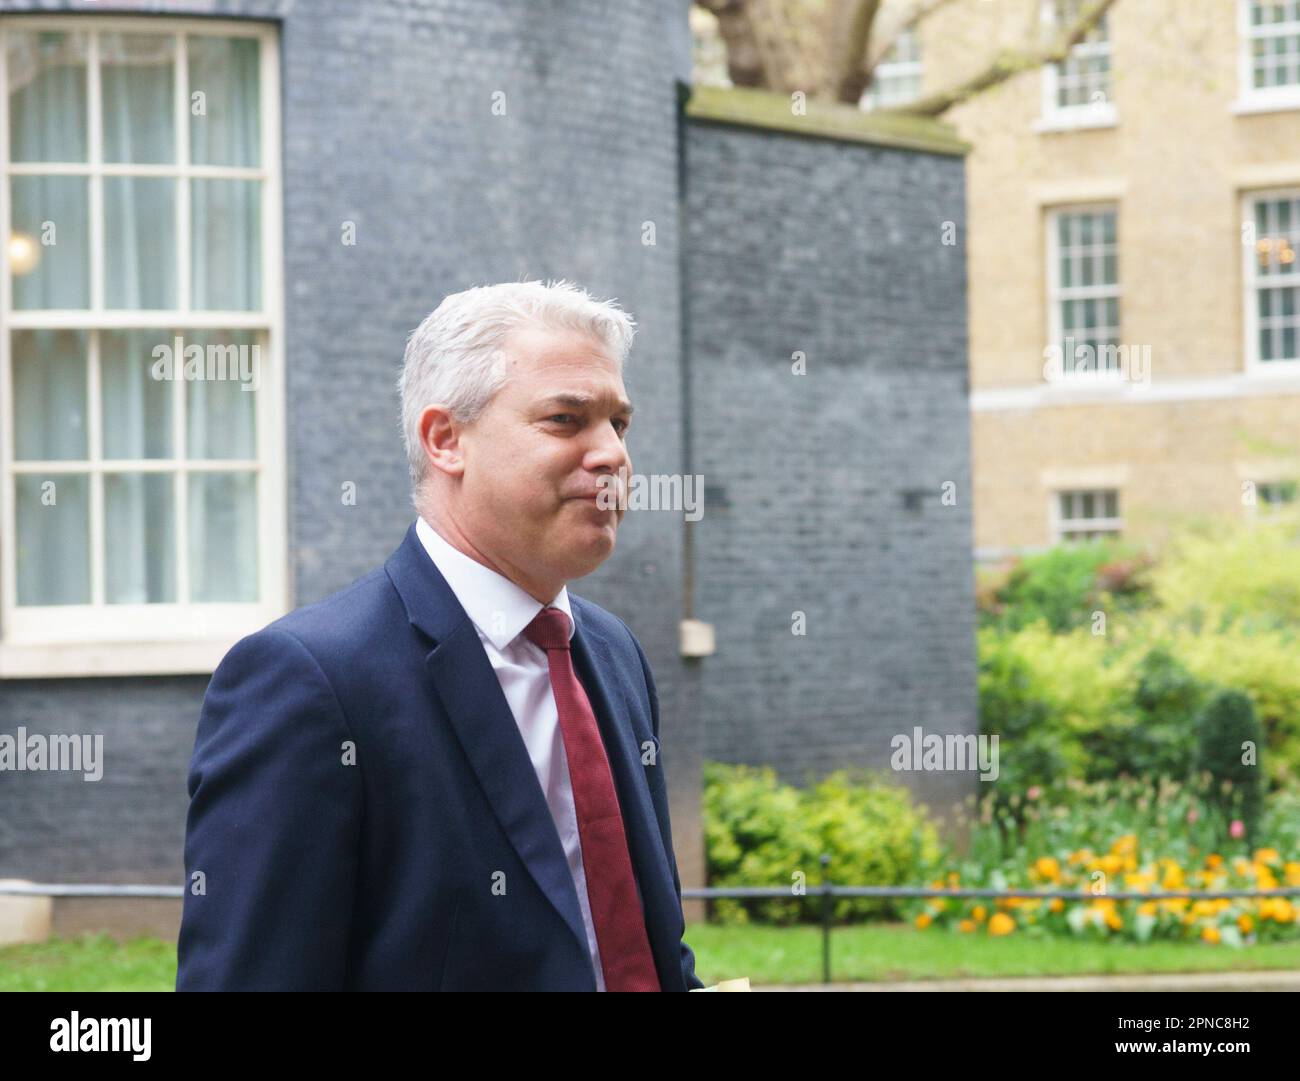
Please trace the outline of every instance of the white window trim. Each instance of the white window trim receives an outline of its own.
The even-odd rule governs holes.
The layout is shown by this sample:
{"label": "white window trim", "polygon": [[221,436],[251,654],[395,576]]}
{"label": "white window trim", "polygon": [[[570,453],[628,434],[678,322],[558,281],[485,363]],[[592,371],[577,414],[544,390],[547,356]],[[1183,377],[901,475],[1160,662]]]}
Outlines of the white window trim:
{"label": "white window trim", "polygon": [[[1124,313],[1123,303],[1122,268],[1119,258],[1120,206],[1117,201],[1059,205],[1045,208],[1047,251],[1047,266],[1048,340],[1044,347],[1044,351],[1060,344],[1064,337],[1061,303],[1059,232],[1058,219],[1062,214],[1113,212],[1116,218],[1116,263],[1120,281],[1113,287],[1108,286],[1090,287],[1098,289],[1097,298],[1108,299],[1113,296],[1119,305],[1121,342]],[[1073,391],[1089,388],[1118,386],[1127,382],[1123,371],[1066,372],[1063,367],[1061,380],[1045,384],[1054,391]]]}
{"label": "white window trim", "polygon": [[[860,107],[867,110],[894,108],[919,99],[919,93],[917,97],[896,100],[877,105],[871,103],[870,98],[883,79],[916,76],[922,79],[924,68],[923,59],[905,61],[881,61],[877,63],[873,72],[871,84],[861,97],[859,103]],[[914,27],[911,32],[920,47],[918,30]]]}
{"label": "white window trim", "polygon": [[[262,181],[262,312],[12,312],[8,260],[0,261],[0,416],[7,416],[12,398],[8,328],[47,326],[101,329],[122,326],[246,327],[264,330],[269,346],[257,396],[259,602],[248,604],[67,605],[18,608],[16,604],[16,561],[11,545],[0,546],[0,678],[210,673],[233,643],[290,610],[287,544],[284,305],[283,300],[281,117],[278,31],[268,22],[139,16],[52,16],[6,15],[0,19],[0,88],[8,85],[3,39],[8,26],[21,25],[24,29],[194,33],[254,37],[260,41],[261,166],[242,171]],[[16,536],[12,473],[12,424],[0,441],[0,537]],[[0,149],[6,172],[0,176],[0,250],[7,250],[9,225],[8,103],[0,111]],[[177,116],[184,133],[177,157],[183,159],[189,130],[179,119],[187,110],[184,51],[178,53]],[[178,243],[183,277],[188,274],[188,200],[178,198]],[[89,123],[97,131],[95,79],[92,75]],[[201,176],[203,168],[181,164],[173,172]],[[178,509],[178,531],[185,527],[183,511]],[[91,276],[100,276],[97,259]]]}
{"label": "white window trim", "polygon": [[1117,508],[1121,505],[1122,493],[1120,487],[1110,487],[1089,489],[1070,487],[1051,490],[1049,502],[1049,535],[1055,544],[1065,542],[1075,534],[1091,531],[1104,530],[1113,530],[1117,535],[1122,536],[1123,522],[1122,514],[1112,517],[1097,517],[1085,519],[1063,519],[1060,512],[1060,497],[1067,492],[1091,490],[1095,493],[1110,491],[1115,491]]}
{"label": "white window trim", "polygon": [[[1033,132],[1046,133],[1108,128],[1117,126],[1119,117],[1112,98],[1105,101],[1071,106],[1058,106],[1057,99],[1059,78],[1056,63],[1043,64],[1041,84],[1042,89],[1041,116],[1033,123]],[[1095,43],[1082,42],[1071,50],[1072,55],[1083,55],[1105,53],[1112,56],[1110,75],[1113,80],[1113,57],[1109,35],[1104,47]],[[1044,27],[1051,32],[1057,30],[1052,0],[1041,0],[1040,19]]]}
{"label": "white window trim", "polygon": [[[1256,246],[1243,243],[1243,296],[1242,305],[1245,340],[1244,344],[1245,374],[1249,379],[1258,380],[1281,377],[1300,378],[1300,360],[1267,362],[1259,360],[1258,323],[1258,310],[1256,292],[1257,275]],[[1296,198],[1300,193],[1300,187],[1291,187],[1252,191],[1243,193],[1241,207],[1242,221],[1253,225],[1255,221],[1255,205],[1257,201],[1280,198]],[[1300,263],[1296,263],[1295,285],[1300,286]]]}
{"label": "white window trim", "polygon": [[[1263,88],[1255,88],[1253,82],[1252,27],[1250,21],[1250,0],[1237,0],[1238,90],[1238,97],[1231,107],[1232,112],[1239,114],[1265,113],[1300,109],[1300,85]],[[1263,36],[1271,36],[1285,31],[1276,27],[1264,31]],[[1279,24],[1284,28],[1292,24]]]}

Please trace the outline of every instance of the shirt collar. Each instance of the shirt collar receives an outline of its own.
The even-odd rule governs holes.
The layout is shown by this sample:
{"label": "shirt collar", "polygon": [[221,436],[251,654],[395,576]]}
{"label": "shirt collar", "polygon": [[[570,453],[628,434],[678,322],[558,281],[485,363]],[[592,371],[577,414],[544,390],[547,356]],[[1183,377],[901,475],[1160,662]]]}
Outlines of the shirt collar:
{"label": "shirt collar", "polygon": [[[416,523],[416,532],[429,556],[480,633],[490,640],[498,651],[503,651],[532,621],[544,606],[514,582],[455,548],[420,516]],[[575,627],[566,585],[549,605],[562,610],[568,618],[568,637],[572,639]]]}

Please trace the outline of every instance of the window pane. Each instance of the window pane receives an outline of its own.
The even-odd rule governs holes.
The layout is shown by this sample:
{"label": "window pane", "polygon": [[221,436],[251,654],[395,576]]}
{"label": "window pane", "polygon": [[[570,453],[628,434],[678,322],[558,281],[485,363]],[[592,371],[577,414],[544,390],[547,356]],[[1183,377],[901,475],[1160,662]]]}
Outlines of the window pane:
{"label": "window pane", "polygon": [[1117,517],[1118,513],[1117,508],[1117,493],[1113,491],[1107,491],[1104,496],[1105,502],[1105,516],[1112,518]]}
{"label": "window pane", "polygon": [[253,472],[238,473],[193,473],[189,475],[188,514],[190,574],[192,599],[196,602],[254,602],[258,596],[256,482]]}
{"label": "window pane", "polygon": [[100,54],[103,121],[103,155],[105,161],[119,163],[171,163],[175,161],[175,71],[174,40],[171,36],[106,33],[100,37]]}
{"label": "window pane", "polygon": [[193,180],[192,185],[192,274],[193,308],[203,310],[256,310],[262,307],[261,265],[261,182],[232,180]]}
{"label": "window pane", "polygon": [[105,573],[105,596],[108,603],[142,604],[175,602],[175,560],[174,475],[167,473],[109,473],[104,477]]}
{"label": "window pane", "polygon": [[85,162],[87,158],[87,38],[84,33],[30,32],[11,26],[7,33],[6,56],[9,88],[10,158],[18,162]]}
{"label": "window pane", "polygon": [[171,309],[177,306],[176,280],[177,268],[175,225],[175,181],[168,178],[104,177],[105,241],[105,307],[120,309]]}
{"label": "window pane", "polygon": [[260,164],[260,99],[257,39],[190,35],[187,39],[191,156],[192,163],[232,166],[256,166]]}
{"label": "window pane", "polygon": [[15,457],[19,460],[84,460],[87,456],[87,336],[85,331],[41,329],[14,331],[12,338],[13,356]]}
{"label": "window pane", "polygon": [[200,345],[204,352],[203,379],[187,379],[187,455],[195,459],[255,459],[257,454],[255,422],[256,396],[262,373],[261,350],[254,331],[190,331],[185,346]]}
{"label": "window pane", "polygon": [[[174,337],[166,330],[104,331],[101,335],[101,359],[103,456],[108,459],[165,458],[172,454],[172,406],[174,382],[166,378],[154,378],[153,372],[157,362],[153,351],[160,345],[172,350]],[[179,368],[173,367],[170,374],[178,376]]]}
{"label": "window pane", "polygon": [[88,482],[86,474],[60,475],[51,476],[19,475],[15,477],[17,543],[16,552],[18,605],[86,604],[90,602]]}
{"label": "window pane", "polygon": [[88,180],[78,176],[14,176],[11,180],[12,201],[9,252],[15,309],[87,309],[90,305]]}

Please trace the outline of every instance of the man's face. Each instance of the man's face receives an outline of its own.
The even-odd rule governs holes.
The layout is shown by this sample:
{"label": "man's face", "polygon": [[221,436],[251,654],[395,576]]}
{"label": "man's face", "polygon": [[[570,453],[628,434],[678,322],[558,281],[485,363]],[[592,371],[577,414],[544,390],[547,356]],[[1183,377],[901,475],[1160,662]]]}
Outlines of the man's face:
{"label": "man's face", "polygon": [[595,500],[605,474],[630,475],[631,463],[624,440],[632,411],[618,367],[599,341],[577,332],[534,326],[516,329],[506,340],[507,380],[475,422],[461,430],[460,441],[464,462],[459,515],[466,537],[501,569],[515,572],[547,591],[592,572],[613,552],[623,508],[601,508]]}

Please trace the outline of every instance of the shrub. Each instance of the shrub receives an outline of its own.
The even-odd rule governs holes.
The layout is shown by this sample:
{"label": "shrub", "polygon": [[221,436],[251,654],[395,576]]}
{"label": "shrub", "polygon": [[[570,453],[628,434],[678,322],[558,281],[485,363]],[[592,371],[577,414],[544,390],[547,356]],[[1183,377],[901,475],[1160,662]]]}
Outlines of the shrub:
{"label": "shrub", "polygon": [[[1222,690],[1209,701],[1197,720],[1197,767],[1208,772],[1214,784],[1210,794],[1226,814],[1238,813],[1245,827],[1245,837],[1257,839],[1262,796],[1260,756],[1263,752],[1263,732],[1250,698],[1240,691]],[[1246,747],[1253,748],[1254,754],[1248,759]]]}
{"label": "shrub", "polygon": [[1146,579],[1151,557],[1141,550],[1118,541],[1101,540],[1084,544],[1059,545],[1045,552],[1018,558],[1006,571],[983,571],[979,597],[982,622],[1016,630],[1043,619],[1054,632],[1067,631],[1086,624],[1099,606],[1113,612],[1137,609],[1150,602]]}
{"label": "shrub", "polygon": [[[822,854],[831,856],[826,872],[835,883],[859,885],[915,885],[926,863],[938,858],[940,849],[937,832],[905,788],[862,770],[839,770],[806,790],[779,783],[773,768],[707,763],[703,771],[706,851],[709,886],[778,886],[791,888],[791,898],[719,899],[711,902],[711,918],[723,923],[769,922],[783,924],[820,921],[821,902],[811,894],[823,879]],[[833,914],[838,921],[852,917],[899,917],[902,903],[891,899],[837,898]],[[809,896],[797,897],[793,890],[801,883]]]}

